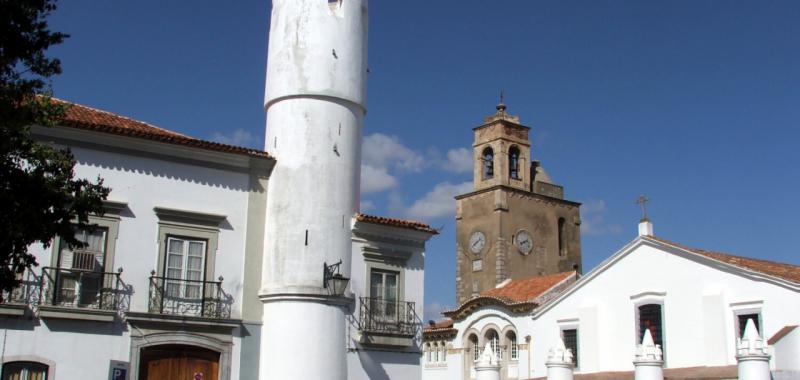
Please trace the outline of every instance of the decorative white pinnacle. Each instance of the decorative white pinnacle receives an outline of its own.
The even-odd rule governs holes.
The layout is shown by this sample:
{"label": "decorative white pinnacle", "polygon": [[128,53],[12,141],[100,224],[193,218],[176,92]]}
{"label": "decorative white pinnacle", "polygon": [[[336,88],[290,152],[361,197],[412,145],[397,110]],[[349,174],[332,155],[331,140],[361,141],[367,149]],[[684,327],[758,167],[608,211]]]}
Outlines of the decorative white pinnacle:
{"label": "decorative white pinnacle", "polygon": [[769,355],[768,348],[763,339],[759,334],[752,319],[748,319],[745,326],[743,337],[738,339],[737,344],[737,356],[760,356]]}
{"label": "decorative white pinnacle", "polygon": [[654,361],[663,361],[663,353],[659,345],[655,345],[650,329],[646,329],[644,332],[642,341],[640,345],[637,345],[636,349],[635,362]]}
{"label": "decorative white pinnacle", "polygon": [[573,354],[570,349],[567,349],[562,339],[559,337],[556,342],[556,346],[550,349],[548,353],[547,363],[558,363],[573,364]]}
{"label": "decorative white pinnacle", "polygon": [[487,343],[484,349],[478,364],[481,366],[494,366],[498,364],[498,359],[495,352],[492,349],[490,343]]}

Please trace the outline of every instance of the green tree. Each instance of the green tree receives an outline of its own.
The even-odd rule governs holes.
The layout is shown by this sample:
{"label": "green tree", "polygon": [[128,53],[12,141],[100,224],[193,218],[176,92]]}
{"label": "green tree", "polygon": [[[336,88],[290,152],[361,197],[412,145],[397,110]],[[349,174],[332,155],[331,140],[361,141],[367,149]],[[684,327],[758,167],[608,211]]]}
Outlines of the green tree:
{"label": "green tree", "polygon": [[27,268],[38,265],[34,256],[27,251],[31,244],[40,243],[47,247],[55,237],[60,237],[73,248],[85,245],[74,237],[74,225],[88,229],[88,216],[93,213],[103,214],[103,203],[109,192],[99,178],[94,182],[74,177],[74,158],[69,151],[34,141],[31,137],[31,125],[50,127],[56,125],[66,110],[64,103],[52,101],[50,79],[61,72],[60,60],[46,57],[45,52],[49,47],[61,43],[68,35],[49,31],[45,17],[56,9],[55,0],[0,0],[0,289],[9,290],[19,284],[18,276]]}

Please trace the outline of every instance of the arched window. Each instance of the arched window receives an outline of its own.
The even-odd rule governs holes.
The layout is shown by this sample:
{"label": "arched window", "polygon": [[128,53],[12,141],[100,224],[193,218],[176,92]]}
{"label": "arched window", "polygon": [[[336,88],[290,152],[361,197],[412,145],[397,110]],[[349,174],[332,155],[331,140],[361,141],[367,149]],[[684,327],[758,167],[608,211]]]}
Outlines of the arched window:
{"label": "arched window", "polygon": [[499,336],[497,332],[491,329],[485,336],[486,340],[490,343],[491,349],[499,359],[502,359],[502,355]]}
{"label": "arched window", "polygon": [[565,227],[566,223],[564,218],[558,218],[558,239],[559,255],[562,256],[566,255],[566,234]]}
{"label": "arched window", "polygon": [[509,331],[506,335],[506,340],[508,341],[509,359],[512,360],[518,360],[518,346],[516,334],[512,331]]}
{"label": "arched window", "polygon": [[427,363],[431,363],[432,361],[432,354],[431,349],[432,351],[431,343],[426,343],[425,345],[426,357],[426,361]]}
{"label": "arched window", "polygon": [[516,146],[512,146],[509,150],[509,177],[513,179],[521,179],[520,172],[520,161],[519,163],[520,151]]}
{"label": "arched window", "polygon": [[482,156],[483,166],[483,179],[489,179],[493,177],[494,173],[494,155],[493,151],[491,147],[488,147],[483,150]]}
{"label": "arched window", "polygon": [[15,361],[13,362],[8,362],[3,364],[2,371],[2,380],[47,380],[47,376],[49,367],[42,363],[26,361]]}
{"label": "arched window", "polygon": [[472,348],[473,356],[473,361],[477,361],[480,359],[481,351],[479,346],[478,337],[474,334],[469,337],[470,345],[471,350]]}

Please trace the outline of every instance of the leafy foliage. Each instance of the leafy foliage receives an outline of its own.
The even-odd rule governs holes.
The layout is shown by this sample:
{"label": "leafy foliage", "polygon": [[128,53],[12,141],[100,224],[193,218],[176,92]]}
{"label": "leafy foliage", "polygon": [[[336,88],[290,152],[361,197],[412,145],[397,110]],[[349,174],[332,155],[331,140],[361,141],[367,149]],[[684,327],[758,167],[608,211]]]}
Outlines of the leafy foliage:
{"label": "leafy foliage", "polygon": [[103,203],[109,192],[99,178],[94,182],[74,178],[74,157],[69,151],[34,141],[31,137],[31,126],[53,127],[63,116],[67,106],[50,98],[50,78],[61,72],[60,60],[46,57],[45,52],[50,46],[63,42],[67,35],[49,31],[45,17],[56,8],[55,0],[0,0],[0,288],[8,291],[19,283],[17,276],[30,266],[38,265],[34,256],[27,251],[29,246],[38,242],[47,247],[54,238],[61,237],[70,247],[81,247],[85,245],[74,237],[74,225],[88,229],[88,216],[93,213],[103,214]]}

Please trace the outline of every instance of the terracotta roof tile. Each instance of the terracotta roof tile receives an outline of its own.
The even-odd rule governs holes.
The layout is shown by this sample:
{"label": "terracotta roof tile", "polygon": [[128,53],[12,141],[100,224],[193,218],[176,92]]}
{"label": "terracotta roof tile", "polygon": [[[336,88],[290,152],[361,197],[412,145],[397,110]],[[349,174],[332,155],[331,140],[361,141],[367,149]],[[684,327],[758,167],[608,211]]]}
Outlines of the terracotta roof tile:
{"label": "terracotta roof tile", "polygon": [[435,234],[439,234],[439,231],[422,222],[385,217],[375,216],[360,213],[356,215],[356,220],[367,223],[379,224],[384,225],[403,228],[416,230]]}
{"label": "terracotta roof tile", "polygon": [[516,302],[524,302],[534,300],[558,284],[572,276],[576,273],[571,271],[539,277],[534,277],[518,280],[513,280],[501,287],[494,288],[483,292],[479,295],[505,299]]}
{"label": "terracotta roof tile", "polygon": [[432,324],[427,324],[429,325],[425,326],[424,331],[433,331],[452,328],[454,324],[454,321],[450,319],[444,319],[439,321]]}
{"label": "terracotta roof tile", "polygon": [[799,326],[795,325],[792,325],[790,326],[785,326],[771,337],[768,341],[768,345],[773,345],[779,341]]}
{"label": "terracotta roof tile", "polygon": [[543,276],[539,276],[518,280],[513,280],[500,287],[487,290],[464,302],[456,309],[442,312],[445,316],[457,320],[462,320],[479,308],[484,306],[497,305],[506,307],[514,313],[528,312],[539,305],[547,302],[577,279],[576,272],[572,271]]}
{"label": "terracotta roof tile", "polygon": [[104,111],[58,99],[52,98],[56,102],[69,105],[63,119],[59,124],[59,126],[107,133],[171,144],[187,146],[206,150],[243,155],[259,158],[269,158],[268,153],[255,149],[230,145],[198,139],[151,125],[147,123]]}
{"label": "terracotta roof tile", "polygon": [[800,284],[800,266],[789,264],[737,256],[719,252],[710,251],[689,247],[663,239],[651,236],[645,237],[647,238],[677,247],[724,263],[786,280],[791,282]]}

